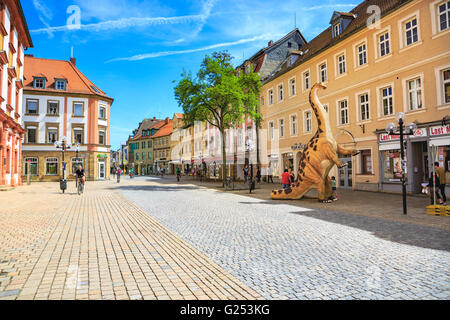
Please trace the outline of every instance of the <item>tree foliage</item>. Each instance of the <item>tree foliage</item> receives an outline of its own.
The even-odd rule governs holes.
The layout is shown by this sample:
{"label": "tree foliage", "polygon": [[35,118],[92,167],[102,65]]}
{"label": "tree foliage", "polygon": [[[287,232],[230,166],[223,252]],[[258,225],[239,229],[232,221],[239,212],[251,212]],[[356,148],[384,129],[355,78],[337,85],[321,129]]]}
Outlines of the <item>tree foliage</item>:
{"label": "tree foliage", "polygon": [[[222,52],[215,52],[205,57],[195,78],[190,72],[183,71],[181,79],[174,89],[176,101],[183,108],[185,125],[190,125],[197,121],[207,122],[211,125],[217,127],[221,133],[222,139],[222,143],[223,163],[226,163],[225,144],[225,130],[238,126],[247,117],[251,117],[258,125],[260,121],[260,115],[258,111],[261,83],[259,75],[253,72],[243,73],[238,75],[231,62],[233,58],[226,51]],[[222,165],[223,179],[226,178],[226,168]]]}

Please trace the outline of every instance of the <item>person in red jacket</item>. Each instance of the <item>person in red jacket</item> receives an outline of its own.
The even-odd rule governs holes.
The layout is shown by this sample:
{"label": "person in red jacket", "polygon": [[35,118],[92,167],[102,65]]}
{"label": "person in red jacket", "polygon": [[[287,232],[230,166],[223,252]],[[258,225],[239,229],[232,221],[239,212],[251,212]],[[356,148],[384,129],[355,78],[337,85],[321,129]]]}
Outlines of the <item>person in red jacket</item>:
{"label": "person in red jacket", "polygon": [[291,183],[291,176],[288,171],[288,169],[285,169],[281,176],[281,178],[282,188],[285,189],[289,187]]}

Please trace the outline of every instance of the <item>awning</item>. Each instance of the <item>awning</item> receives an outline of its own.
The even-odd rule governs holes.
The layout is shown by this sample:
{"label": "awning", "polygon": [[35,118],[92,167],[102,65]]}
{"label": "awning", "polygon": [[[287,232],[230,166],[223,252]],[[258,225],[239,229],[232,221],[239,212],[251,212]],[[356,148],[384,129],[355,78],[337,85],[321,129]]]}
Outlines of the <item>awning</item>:
{"label": "awning", "polygon": [[430,145],[433,146],[450,146],[450,137],[448,136],[444,137],[430,139]]}
{"label": "awning", "polygon": [[394,142],[390,143],[387,143],[379,144],[379,149],[380,151],[387,150],[395,150],[400,149],[400,143],[398,142]]}

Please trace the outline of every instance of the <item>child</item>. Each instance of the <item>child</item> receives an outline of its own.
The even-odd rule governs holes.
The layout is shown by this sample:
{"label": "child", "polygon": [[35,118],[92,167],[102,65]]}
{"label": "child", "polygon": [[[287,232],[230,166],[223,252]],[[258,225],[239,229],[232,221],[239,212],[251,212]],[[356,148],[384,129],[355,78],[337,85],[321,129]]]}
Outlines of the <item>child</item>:
{"label": "child", "polygon": [[331,177],[332,191],[333,201],[337,201],[338,199],[336,184],[336,181],[335,176],[333,176]]}

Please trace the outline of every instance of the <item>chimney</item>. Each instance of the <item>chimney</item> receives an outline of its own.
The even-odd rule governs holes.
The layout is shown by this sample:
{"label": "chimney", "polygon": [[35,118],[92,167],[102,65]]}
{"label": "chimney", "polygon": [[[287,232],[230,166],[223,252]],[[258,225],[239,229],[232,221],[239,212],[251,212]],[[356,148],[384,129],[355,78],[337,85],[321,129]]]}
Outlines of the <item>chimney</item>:
{"label": "chimney", "polygon": [[76,63],[76,58],[72,57],[71,56],[70,61],[75,67]]}
{"label": "chimney", "polygon": [[273,45],[273,40],[270,40],[268,43],[268,45],[269,47]]}
{"label": "chimney", "polygon": [[165,122],[167,125],[169,123],[169,119],[170,118],[166,117]]}
{"label": "chimney", "polygon": [[153,117],[153,121],[157,120],[156,119],[156,117]]}

